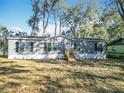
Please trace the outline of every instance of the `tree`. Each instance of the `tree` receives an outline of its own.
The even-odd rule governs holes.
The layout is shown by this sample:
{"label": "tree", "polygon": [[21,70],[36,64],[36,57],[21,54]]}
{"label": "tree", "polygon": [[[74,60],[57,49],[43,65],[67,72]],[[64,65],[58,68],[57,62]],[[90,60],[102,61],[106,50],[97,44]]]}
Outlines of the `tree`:
{"label": "tree", "polygon": [[[103,14],[102,12],[101,19],[102,23],[106,29],[108,34],[108,42],[114,39],[121,38],[119,37],[124,37],[124,30],[123,32],[124,26],[124,20],[123,22],[122,18],[118,12],[119,11],[115,11],[118,9],[114,6],[114,8],[107,9],[109,8],[107,7],[106,6],[103,10]],[[114,4],[116,2],[113,0]]]}
{"label": "tree", "polygon": [[[46,31],[47,26],[48,26],[49,21],[50,17],[52,20],[52,16],[50,15],[54,15],[53,16],[55,27],[55,37],[56,35],[57,27],[58,23],[57,25],[58,17],[59,16],[60,17],[59,13],[61,8],[60,9],[60,4],[62,0],[45,0],[43,3],[41,10],[42,9],[41,15],[44,17],[42,18],[43,24],[43,33],[47,32]],[[60,30],[61,28],[61,22],[60,24]]]}
{"label": "tree", "polygon": [[63,26],[62,19],[63,21],[62,16],[64,12],[64,8],[66,7],[66,3],[65,0],[59,0],[54,7],[52,12],[55,26],[55,35],[54,33],[55,37],[57,33],[56,34],[58,25],[59,25],[59,36],[61,34],[62,30],[62,24]]}
{"label": "tree", "polygon": [[28,24],[32,29],[31,35],[35,35],[36,32],[40,30],[39,29],[38,25],[40,20],[39,16],[40,12],[39,2],[41,1],[38,0],[34,0],[33,3],[32,8],[33,6],[32,12],[33,10],[33,17],[32,15],[28,21]]}
{"label": "tree", "polygon": [[109,26],[107,30],[108,30],[109,38],[110,41],[114,39],[121,38],[122,37],[123,39],[124,35],[124,23],[119,15],[116,15],[116,18],[112,18],[114,19],[114,23],[110,26]]}
{"label": "tree", "polygon": [[75,37],[73,38],[77,38],[76,33],[77,30],[81,25],[83,21],[86,16],[87,10],[84,9],[83,5],[84,4],[80,2],[80,3],[77,4],[73,6],[66,8],[63,14],[62,18],[64,26],[66,26],[69,30],[70,31],[71,31],[73,36]]}
{"label": "tree", "polygon": [[55,24],[56,26],[56,19],[55,21],[56,17],[56,14],[55,16],[56,12],[55,10],[57,9],[54,8],[56,5],[60,0],[34,0],[33,3],[33,15],[30,19],[29,21],[29,25],[33,28],[33,32],[36,32],[34,31],[39,30],[38,25],[40,21],[42,21],[43,31],[43,35],[46,31],[46,27],[47,28],[49,21],[50,18],[53,13],[54,17]]}
{"label": "tree", "polygon": [[124,22],[124,0],[113,0],[113,3],[115,3],[117,8],[118,12],[123,20]]}
{"label": "tree", "polygon": [[8,31],[6,27],[0,26],[0,47],[3,51],[3,54],[5,54],[7,50],[7,41]]}
{"label": "tree", "polygon": [[95,4],[94,1],[95,0],[91,0],[88,2],[87,3],[81,2],[83,0],[80,0],[80,2],[76,4],[72,7],[71,5],[70,9],[66,8],[69,9],[65,12],[64,16],[65,16],[64,20],[65,18],[64,22],[66,22],[65,25],[69,26],[67,27],[71,29],[68,29],[73,32],[74,37],[79,38],[84,37],[86,38],[91,37],[90,34],[92,31],[93,33],[93,27],[99,19],[97,15],[98,11],[97,13],[98,9],[97,11],[98,7],[98,3],[97,3],[98,1],[96,0]]}

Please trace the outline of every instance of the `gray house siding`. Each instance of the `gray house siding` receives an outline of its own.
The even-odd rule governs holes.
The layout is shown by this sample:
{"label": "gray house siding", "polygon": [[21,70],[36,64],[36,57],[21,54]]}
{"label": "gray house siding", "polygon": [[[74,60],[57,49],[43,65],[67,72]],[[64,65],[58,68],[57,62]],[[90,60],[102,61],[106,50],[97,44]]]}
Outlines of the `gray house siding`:
{"label": "gray house siding", "polygon": [[[8,58],[11,59],[64,59],[64,50],[65,48],[69,50],[67,51],[71,51],[72,48],[76,48],[76,52],[75,53],[76,59],[80,60],[85,59],[104,59],[106,58],[106,54],[105,51],[106,53],[105,42],[103,40],[85,39],[74,41],[76,40],[66,38],[64,37],[59,36],[57,37],[46,38],[44,37],[45,38],[39,37],[40,38],[36,37],[37,38],[30,37],[32,38],[26,37],[12,37],[8,38]],[[17,52],[16,49],[16,42],[21,42],[25,43],[29,42],[33,42],[33,51],[27,51],[19,52],[21,51]],[[53,44],[57,44],[58,48],[55,50],[48,51],[48,45],[49,43]],[[95,48],[95,43],[100,44],[101,44],[102,48],[102,51],[96,51]],[[76,44],[76,47],[73,46]],[[47,50],[46,48],[47,45]]]}
{"label": "gray house siding", "polygon": [[[54,41],[55,39],[54,38],[38,39],[21,38],[8,39],[8,58],[11,59],[63,59],[64,57],[64,51],[63,53],[64,49],[64,43],[68,42],[70,41],[64,38],[60,37],[55,41]],[[33,42],[33,52],[26,51],[22,52],[16,52],[16,42],[21,42],[25,43],[29,42]],[[46,44],[51,43],[58,43],[60,47],[55,51],[47,51],[43,50],[45,49],[45,42]]]}
{"label": "gray house siding", "polygon": [[[84,59],[106,59],[106,49],[105,42],[103,41],[93,41],[85,40],[81,42],[78,42],[77,46],[76,50],[77,48],[77,52],[76,55],[77,59],[81,60]],[[97,50],[95,48],[95,44],[97,44],[101,46],[101,49]]]}
{"label": "gray house siding", "polygon": [[[40,55],[44,53],[44,44],[43,46],[44,41],[29,40],[8,40],[8,46],[9,44],[8,51],[8,58],[11,59],[39,59],[41,57]],[[16,42],[24,42],[22,43],[31,42],[29,41],[33,42],[33,52],[26,52],[28,51],[20,52],[16,52]],[[42,56],[43,57],[43,54]]]}

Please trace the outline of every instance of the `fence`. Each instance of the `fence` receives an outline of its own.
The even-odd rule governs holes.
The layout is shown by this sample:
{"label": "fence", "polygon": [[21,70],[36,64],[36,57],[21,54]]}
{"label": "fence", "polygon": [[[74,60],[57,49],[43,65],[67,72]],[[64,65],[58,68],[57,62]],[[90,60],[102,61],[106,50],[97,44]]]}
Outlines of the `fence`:
{"label": "fence", "polygon": [[124,59],[124,53],[112,52],[108,52],[107,55],[108,58],[115,58]]}

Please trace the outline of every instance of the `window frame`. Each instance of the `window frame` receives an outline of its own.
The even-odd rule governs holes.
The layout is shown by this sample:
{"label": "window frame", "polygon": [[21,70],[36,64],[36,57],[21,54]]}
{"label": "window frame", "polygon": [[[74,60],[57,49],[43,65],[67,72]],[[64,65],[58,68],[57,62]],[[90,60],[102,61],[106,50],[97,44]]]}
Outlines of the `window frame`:
{"label": "window frame", "polygon": [[52,51],[56,51],[59,50],[59,44],[57,43],[53,43],[52,46]]}
{"label": "window frame", "polygon": [[28,52],[33,52],[33,42],[25,42],[25,51]]}
{"label": "window frame", "polygon": [[[24,52],[25,50],[25,43],[23,42],[19,42],[19,52]],[[21,44],[22,44],[22,45],[21,46]]]}
{"label": "window frame", "polygon": [[94,43],[95,47],[95,51],[98,52],[103,52],[103,45],[101,43],[97,42]]}
{"label": "window frame", "polygon": [[[17,53],[22,53],[22,52],[33,52],[33,49],[34,49],[34,42],[31,42],[29,41],[29,42],[18,42],[18,41],[16,42],[16,46],[15,46],[16,47],[16,51]],[[29,46],[30,46],[30,49],[29,49]],[[29,43],[30,43],[30,44]],[[29,45],[28,45],[29,44]]]}
{"label": "window frame", "polygon": [[55,51],[59,50],[59,43],[47,43],[47,48],[45,49],[49,52],[51,51]]}

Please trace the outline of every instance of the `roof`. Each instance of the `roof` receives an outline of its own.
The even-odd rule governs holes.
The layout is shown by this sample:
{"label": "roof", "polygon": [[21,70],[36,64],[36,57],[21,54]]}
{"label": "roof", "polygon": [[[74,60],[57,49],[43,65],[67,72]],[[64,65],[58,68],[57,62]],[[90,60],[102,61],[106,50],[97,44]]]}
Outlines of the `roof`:
{"label": "roof", "polygon": [[21,36],[7,37],[8,41],[9,40],[24,39],[37,39],[37,40],[50,39],[60,37],[61,37],[65,38],[74,42],[80,42],[85,40],[88,41],[104,41],[104,39],[92,38],[75,38],[77,39],[67,37],[67,36],[60,35],[60,36],[44,37],[46,36]]}
{"label": "roof", "polygon": [[78,42],[80,42],[85,40],[88,41],[104,41],[104,39],[92,38],[78,38],[73,41]]}
{"label": "roof", "polygon": [[50,39],[60,37],[65,38],[69,40],[73,41],[73,39],[62,35],[58,36],[53,36],[48,38]]}
{"label": "roof", "polygon": [[119,39],[112,40],[108,45],[108,46],[113,45],[124,45],[124,38],[117,38]]}
{"label": "roof", "polygon": [[40,39],[47,38],[49,37],[41,36],[14,36],[12,37],[7,37],[8,40],[12,40],[21,39]]}

